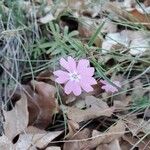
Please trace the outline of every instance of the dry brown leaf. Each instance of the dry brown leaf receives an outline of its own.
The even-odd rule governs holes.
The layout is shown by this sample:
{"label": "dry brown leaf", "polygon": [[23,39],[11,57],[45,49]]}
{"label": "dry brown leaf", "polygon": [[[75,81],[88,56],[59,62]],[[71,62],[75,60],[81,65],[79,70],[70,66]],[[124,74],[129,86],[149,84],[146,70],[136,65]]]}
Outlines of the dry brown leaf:
{"label": "dry brown leaf", "polygon": [[120,140],[116,139],[109,144],[108,145],[110,149],[111,150],[121,150],[120,143],[119,145],[119,141]]}
{"label": "dry brown leaf", "polygon": [[46,150],[61,150],[61,148],[57,146],[50,146],[52,147],[47,147]]}
{"label": "dry brown leaf", "polygon": [[83,25],[79,24],[78,30],[81,37],[87,38],[91,37],[93,32],[92,32],[90,28]]}
{"label": "dry brown leaf", "polygon": [[51,142],[51,141],[60,135],[63,131],[58,131],[50,132],[43,130],[38,129],[34,127],[31,127],[27,128],[27,129],[25,134],[20,134],[19,138],[16,144],[15,143],[16,149],[23,150],[25,150],[29,148],[30,147],[32,147],[32,149],[41,148],[39,149],[44,148]]}
{"label": "dry brown leaf", "polygon": [[120,141],[120,143],[122,150],[130,150],[132,146],[131,146],[130,142],[129,142],[125,140],[124,141],[124,136],[123,136]]}
{"label": "dry brown leaf", "polygon": [[14,147],[14,146],[8,138],[8,137],[4,135],[0,137],[0,150],[15,150]]}
{"label": "dry brown leaf", "polygon": [[150,132],[150,122],[148,121],[144,121],[146,120],[131,117],[130,117],[126,119],[126,123],[128,127],[128,128],[131,132],[132,134],[136,136],[137,135],[141,132],[145,133],[145,134],[149,132]]}
{"label": "dry brown leaf", "polygon": [[110,128],[107,132],[103,133],[100,132],[96,130],[93,130],[93,139],[89,142],[89,146],[86,148],[90,148],[91,149],[96,147],[101,144],[107,144],[115,140],[116,139],[118,139],[124,135],[125,131],[125,126],[123,122],[121,121],[120,121],[114,126],[110,127]]}
{"label": "dry brown leaf", "polygon": [[39,18],[39,22],[43,24],[46,24],[51,21],[55,19],[52,13],[50,12],[43,17]]}
{"label": "dry brown leaf", "polygon": [[[81,140],[83,140],[90,137],[91,135],[91,133],[89,129],[85,128],[85,129],[81,131],[72,138],[68,140],[78,140],[80,141],[76,141],[68,142],[64,143],[63,150],[71,150],[69,149],[74,150],[80,150],[85,147],[86,147],[87,144],[88,146],[88,141],[87,140],[83,141]],[[85,150],[89,150],[91,149],[87,149]]]}
{"label": "dry brown leaf", "polygon": [[65,137],[66,139],[70,138],[76,133],[79,128],[79,124],[71,120],[68,120],[68,128],[69,132],[68,133]]}
{"label": "dry brown leaf", "polygon": [[138,141],[138,145],[137,143],[136,148],[138,148],[140,150],[149,150],[150,148],[150,142],[149,137],[145,138],[140,141],[140,138],[137,138],[131,135],[132,134],[128,134],[123,136],[121,146],[123,150],[128,150],[132,148],[133,148],[133,147]]}
{"label": "dry brown leaf", "polygon": [[21,94],[21,98],[20,100],[16,102],[15,107],[10,111],[3,111],[4,116],[5,120],[4,125],[4,132],[7,137],[11,140],[13,140],[13,138],[22,132],[25,131],[26,128],[28,124],[29,120],[29,116],[27,104],[27,98],[25,94],[23,93]]}
{"label": "dry brown leaf", "polygon": [[150,1],[148,0],[144,0],[144,4],[147,8],[148,7],[150,6]]}
{"label": "dry brown leaf", "polygon": [[149,21],[148,17],[149,19],[150,17],[149,13],[148,15],[142,14],[135,9],[129,13],[131,15],[127,17],[129,18],[129,20],[136,24],[137,23],[141,24],[145,26],[150,29]]}
{"label": "dry brown leaf", "polygon": [[96,149],[97,150],[110,150],[107,144],[103,144],[99,145]]}
{"label": "dry brown leaf", "polygon": [[[111,98],[113,102],[113,107],[114,105],[115,109],[120,110],[125,110],[127,106],[128,106],[132,99],[131,96],[127,96],[127,92],[125,92],[114,96]],[[128,88],[130,88],[130,85],[128,80],[124,78],[123,77],[121,74],[119,75],[112,75],[111,80],[114,81],[119,81],[121,83],[126,82],[126,84],[122,85],[122,86],[121,88],[125,91],[127,91]]]}
{"label": "dry brown leaf", "polygon": [[[49,84],[42,82],[34,81],[31,82],[32,88],[26,85],[26,89],[28,93],[28,101],[29,119],[29,125],[35,126],[41,129],[44,129],[51,123],[53,114],[57,113],[58,109],[58,105],[57,104],[54,96],[56,91],[55,87]],[[35,91],[33,90],[35,87]]]}
{"label": "dry brown leaf", "polygon": [[[143,84],[140,79],[138,79],[134,81],[133,84],[133,88],[134,88],[132,92],[132,95],[131,96],[135,99],[133,100],[137,100],[143,97],[145,93],[146,92],[148,91],[143,89]],[[137,87],[139,88],[136,88]]]}
{"label": "dry brown leaf", "polygon": [[121,149],[118,139],[115,139],[115,140],[108,144],[102,144],[97,147],[96,150],[121,150]]}
{"label": "dry brown leaf", "polygon": [[105,18],[101,21],[103,22],[104,20],[105,23],[102,28],[101,31],[103,33],[113,33],[117,32],[117,25],[111,21],[109,20],[106,19],[108,18]]}
{"label": "dry brown leaf", "polygon": [[148,17],[149,19],[150,17],[150,15],[148,15],[142,14],[135,9],[134,10],[130,12],[132,16],[130,18],[131,21],[142,23],[149,23]]}
{"label": "dry brown leaf", "polygon": [[115,18],[117,16],[120,18],[124,18],[136,24],[140,24],[144,25],[150,29],[149,20],[148,18],[150,18],[150,15],[149,14],[145,15],[146,14],[141,14],[141,13],[137,11],[138,10],[134,8],[129,10],[130,11],[127,11],[121,8],[122,7],[118,5],[114,2],[115,3],[106,3],[105,8],[104,6],[104,10],[110,13],[115,14]]}
{"label": "dry brown leaf", "polygon": [[84,110],[78,109],[80,108],[72,107],[66,107],[67,113],[68,118],[76,122],[80,122],[90,120],[88,119],[92,119],[102,116],[111,116],[114,110],[114,108],[113,107],[109,107],[106,102],[105,102],[100,99],[96,98],[93,96],[87,96],[85,99],[88,108]]}

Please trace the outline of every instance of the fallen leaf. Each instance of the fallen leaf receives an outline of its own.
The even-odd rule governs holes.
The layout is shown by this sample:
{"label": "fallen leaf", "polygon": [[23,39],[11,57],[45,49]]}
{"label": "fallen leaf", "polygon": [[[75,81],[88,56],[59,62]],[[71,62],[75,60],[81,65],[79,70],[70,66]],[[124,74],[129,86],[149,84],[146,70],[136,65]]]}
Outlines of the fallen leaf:
{"label": "fallen leaf", "polygon": [[76,122],[80,122],[90,120],[88,119],[92,119],[102,116],[111,116],[114,110],[114,108],[112,107],[108,107],[107,103],[103,101],[100,99],[96,98],[93,96],[87,96],[85,99],[87,107],[90,107],[84,110],[78,109],[80,108],[72,107],[66,107],[67,114],[68,118]]}
{"label": "fallen leaf", "polygon": [[50,146],[52,147],[48,147],[44,150],[61,150],[61,148],[57,146]]}
{"label": "fallen leaf", "polygon": [[[89,25],[79,24],[78,29],[79,33],[81,37],[87,38],[91,37],[93,32],[92,32],[90,28],[91,28],[90,25]],[[88,20],[88,24],[92,23],[89,21]],[[85,19],[85,18],[84,17],[84,19]],[[89,22],[90,22],[90,23],[89,23]]]}
{"label": "fallen leaf", "polygon": [[[16,144],[15,145],[17,150],[25,150],[29,148],[30,147],[32,147],[32,149],[40,148],[40,149],[44,148],[54,139],[60,135],[63,131],[58,131],[50,132],[43,130],[38,129],[34,127],[30,127],[26,129],[26,133],[22,134],[20,134],[19,138]],[[37,131],[36,133],[34,132]]]}
{"label": "fallen leaf", "polygon": [[27,98],[25,94],[23,93],[21,94],[21,98],[20,100],[16,102],[15,107],[10,111],[3,111],[4,116],[5,120],[4,125],[4,130],[5,136],[6,136],[11,140],[13,140],[13,138],[25,130],[28,124],[29,120],[29,116],[27,104]]}
{"label": "fallen leaf", "polygon": [[8,138],[7,136],[3,135],[0,137],[0,149],[3,150],[15,150],[14,147],[14,146]]}
{"label": "fallen leaf", "polygon": [[[71,140],[73,140],[71,143],[71,141],[69,142],[65,142],[63,148],[63,150],[70,150],[71,147],[71,150],[80,150],[85,147],[86,147],[86,144],[87,146],[89,141],[88,140],[82,141],[83,140],[87,138],[89,138],[91,133],[89,129],[85,128],[85,129],[81,131],[72,138],[68,139]],[[91,149],[87,149],[85,150],[89,150]],[[76,140],[77,140],[79,141],[73,141]]]}
{"label": "fallen leaf", "polygon": [[[116,16],[121,19],[122,18],[127,19],[127,20],[132,22],[133,23],[146,26],[147,27],[150,29],[149,20],[148,18],[150,17],[150,14],[144,15],[146,14],[143,14],[136,9],[137,8],[132,8],[130,7],[126,9],[126,10],[122,8],[123,7],[119,5],[118,6],[116,2],[108,2],[110,3],[106,3],[105,7],[104,5],[104,9],[107,13],[108,12],[112,14],[114,14],[114,18],[116,18]],[[149,7],[148,10],[149,12]]]}
{"label": "fallen leaf", "polygon": [[97,150],[110,150],[107,144],[103,144],[99,145],[96,149]]}
{"label": "fallen leaf", "polygon": [[34,81],[31,82],[32,88],[30,86],[26,86],[26,89],[28,93],[27,95],[28,99],[28,103],[29,117],[29,125],[35,126],[41,129],[45,129],[52,121],[52,116],[56,113],[58,112],[58,106],[55,99],[55,94],[56,90],[55,87],[49,84],[42,82]]}
{"label": "fallen leaf", "polygon": [[115,140],[108,144],[102,144],[97,147],[96,150],[121,150],[121,149],[118,139],[115,139]]}
{"label": "fallen leaf", "polygon": [[68,133],[65,137],[67,139],[72,138],[70,137],[74,137],[72,136],[76,133],[79,128],[79,124],[71,120],[68,120],[68,128],[69,132]]}
{"label": "fallen leaf", "polygon": [[150,146],[149,137],[145,138],[141,140],[140,139],[140,138],[130,135],[132,134],[129,134],[125,135],[122,137],[123,141],[122,139],[123,143],[122,141],[121,146],[123,149],[123,150],[127,150],[132,149],[135,144],[137,143],[136,148],[140,150],[149,150],[150,148]]}
{"label": "fallen leaf", "polygon": [[133,23],[145,26],[150,29],[149,20],[148,18],[150,18],[150,14],[144,15],[146,14],[142,14],[141,12],[138,11],[140,10],[135,9],[130,12],[128,14],[126,18],[129,18],[127,19],[133,22]]}
{"label": "fallen leaf", "polygon": [[141,132],[147,134],[149,131],[150,133],[150,122],[148,121],[142,120],[144,119],[139,119],[135,117],[136,118],[131,117],[127,117],[129,118],[126,118],[126,123],[128,128],[132,134],[136,136],[137,135]]}
{"label": "fallen leaf", "polygon": [[121,150],[120,143],[119,145],[119,141],[120,140],[116,139],[115,140],[108,144],[110,150]]}
{"label": "fallen leaf", "polygon": [[[120,82],[120,83],[124,83],[124,82],[127,84],[123,84],[121,88],[124,90],[124,91],[123,93],[119,94],[116,95],[111,97],[111,99],[113,102],[113,106],[114,106],[116,110],[125,110],[126,108],[132,100],[132,97],[131,96],[127,96],[127,92],[124,92],[126,91],[130,88],[130,85],[128,80],[124,78],[121,74],[117,74],[119,75],[112,75],[111,80],[114,81],[116,80]],[[108,97],[108,95],[105,96]]]}
{"label": "fallen leaf", "polygon": [[129,40],[126,34],[124,32],[124,34],[121,32],[118,32],[114,33],[108,33],[105,39],[102,44],[102,53],[104,54],[110,51],[114,45],[120,44],[127,47],[129,44]]}
{"label": "fallen leaf", "polygon": [[[138,3],[135,7],[136,9],[139,13],[143,14],[147,14],[145,15],[150,14],[150,7],[147,7],[143,4],[145,3],[140,3],[140,6]],[[146,5],[147,5],[147,4],[146,3]],[[147,21],[148,21],[148,20],[147,19]]]}
{"label": "fallen leaf", "polygon": [[51,85],[55,85],[55,81],[54,83],[55,79],[55,78],[52,71],[48,69],[46,70],[45,70],[39,73],[37,77],[36,75],[36,80],[39,81],[40,81],[51,84]]}
{"label": "fallen leaf", "polygon": [[118,139],[124,135],[125,131],[125,125],[122,121],[118,121],[116,125],[110,127],[109,130],[104,133],[102,133],[96,130],[93,130],[92,137],[94,138],[88,143],[90,144],[86,147],[89,148],[91,149],[96,147],[101,144],[107,144],[117,139]]}
{"label": "fallen leaf", "polygon": [[105,22],[101,30],[102,33],[116,33],[117,31],[117,25],[111,21],[106,19],[105,17],[103,20]]}
{"label": "fallen leaf", "polygon": [[45,16],[40,18],[39,21],[40,23],[45,24],[55,19],[51,12],[49,12],[49,13],[45,15]]}
{"label": "fallen leaf", "polygon": [[129,50],[130,54],[131,54],[135,56],[136,55],[143,55],[145,51],[148,51],[149,49],[150,44],[149,44],[150,42],[150,37],[149,39],[150,35],[150,34],[149,32],[145,33],[141,32],[131,32],[131,38],[130,36],[131,41],[130,39],[131,42],[129,47],[130,51]]}
{"label": "fallen leaf", "polygon": [[144,0],[144,4],[147,8],[148,7],[150,6],[150,1],[148,0]]}

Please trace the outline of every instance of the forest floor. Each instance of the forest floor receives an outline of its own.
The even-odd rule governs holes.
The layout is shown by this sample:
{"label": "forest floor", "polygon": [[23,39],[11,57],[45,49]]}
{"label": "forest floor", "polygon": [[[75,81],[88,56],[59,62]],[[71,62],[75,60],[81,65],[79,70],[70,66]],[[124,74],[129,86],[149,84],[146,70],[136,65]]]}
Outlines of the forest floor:
{"label": "forest floor", "polygon": [[54,0],[4,0],[0,2],[0,110],[0,150],[150,150],[150,0]]}

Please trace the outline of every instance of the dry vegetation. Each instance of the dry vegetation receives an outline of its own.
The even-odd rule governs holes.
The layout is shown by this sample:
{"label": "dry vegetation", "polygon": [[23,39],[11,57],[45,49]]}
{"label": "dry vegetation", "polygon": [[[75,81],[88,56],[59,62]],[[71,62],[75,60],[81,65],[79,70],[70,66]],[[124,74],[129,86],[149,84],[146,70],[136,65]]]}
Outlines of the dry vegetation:
{"label": "dry vegetation", "polygon": [[[150,150],[150,49],[150,0],[55,0],[1,0],[0,4],[0,110],[0,150],[100,150]],[[67,95],[64,90],[64,85],[56,83],[56,76],[52,73],[61,68],[59,61],[62,58],[66,58],[70,56],[76,60],[85,59],[89,60],[91,67],[95,68],[94,77],[98,83],[93,86],[93,91],[88,93],[84,92],[78,96],[71,94]],[[107,92],[103,87],[102,79],[108,82],[110,86],[117,88],[115,92]],[[115,86],[113,81],[117,81],[122,85],[119,87]]]}

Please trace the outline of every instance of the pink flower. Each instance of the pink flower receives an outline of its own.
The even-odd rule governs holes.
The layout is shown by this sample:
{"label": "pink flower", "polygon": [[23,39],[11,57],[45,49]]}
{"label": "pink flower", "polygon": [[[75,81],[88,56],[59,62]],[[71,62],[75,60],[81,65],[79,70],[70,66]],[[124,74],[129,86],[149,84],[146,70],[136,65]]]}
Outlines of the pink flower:
{"label": "pink flower", "polygon": [[[114,86],[109,83],[105,80],[100,80],[101,83],[104,84],[101,88],[105,90],[107,93],[111,93],[118,92],[118,89]],[[116,86],[121,87],[121,85],[119,81],[113,81],[113,82]]]}
{"label": "pink flower", "polygon": [[97,84],[96,80],[92,77],[94,74],[94,68],[92,67],[90,67],[90,63],[89,60],[85,59],[82,59],[77,62],[71,57],[69,56],[67,59],[67,61],[63,58],[60,59],[60,65],[67,71],[60,70],[54,71],[54,75],[55,75],[59,78],[56,78],[56,82],[61,84],[65,84],[64,90],[66,94],[70,94],[72,92],[75,94],[73,95],[79,96],[83,90],[87,92],[93,91],[93,89],[91,85]]}

